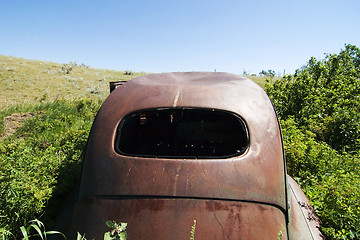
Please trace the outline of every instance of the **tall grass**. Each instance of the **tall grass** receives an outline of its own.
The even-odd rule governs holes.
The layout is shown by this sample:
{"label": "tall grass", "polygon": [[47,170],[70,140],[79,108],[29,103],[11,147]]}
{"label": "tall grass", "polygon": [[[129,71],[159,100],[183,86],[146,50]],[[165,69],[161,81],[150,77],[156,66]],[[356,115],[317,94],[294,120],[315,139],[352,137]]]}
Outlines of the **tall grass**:
{"label": "tall grass", "polygon": [[20,235],[19,228],[25,222],[36,218],[42,220],[47,226],[51,227],[61,205],[79,176],[82,151],[85,147],[88,135],[96,113],[101,105],[100,101],[79,100],[74,102],[58,101],[54,103],[44,103],[26,107],[11,108],[0,113],[0,116],[9,115],[14,112],[25,111],[34,113],[33,117],[24,121],[23,125],[12,135],[0,142],[0,228],[1,232],[7,230]]}

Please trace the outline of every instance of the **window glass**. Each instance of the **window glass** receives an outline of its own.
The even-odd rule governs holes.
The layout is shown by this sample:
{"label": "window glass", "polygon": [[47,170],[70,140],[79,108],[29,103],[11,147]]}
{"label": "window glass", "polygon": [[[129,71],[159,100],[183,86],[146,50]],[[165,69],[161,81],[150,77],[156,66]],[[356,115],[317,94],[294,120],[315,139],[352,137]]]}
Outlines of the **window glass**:
{"label": "window glass", "polygon": [[153,109],[136,112],[125,116],[119,125],[116,140],[115,149],[118,153],[126,155],[166,158],[224,158],[239,155],[245,152],[248,146],[248,134],[243,120],[238,116],[232,113],[220,110],[208,109],[186,108],[165,108],[163,109]]}

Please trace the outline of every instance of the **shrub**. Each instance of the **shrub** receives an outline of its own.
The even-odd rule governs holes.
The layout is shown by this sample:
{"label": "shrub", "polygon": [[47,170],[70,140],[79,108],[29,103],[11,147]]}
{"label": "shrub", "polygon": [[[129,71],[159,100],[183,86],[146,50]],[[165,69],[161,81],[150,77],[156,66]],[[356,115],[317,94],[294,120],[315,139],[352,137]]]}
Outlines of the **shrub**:
{"label": "shrub", "polygon": [[[76,62],[75,62],[69,61],[71,62],[62,65],[61,70],[63,73],[70,74],[73,70],[74,68],[78,66]],[[84,67],[86,68],[85,64]]]}
{"label": "shrub", "polygon": [[288,171],[297,181],[309,199],[316,213],[322,222],[322,230],[329,239],[337,239],[341,238],[356,239],[351,237],[351,233],[355,236],[359,236],[360,216],[360,203],[358,200],[360,197],[360,180],[358,174],[360,171],[360,157],[347,154],[340,154],[325,143],[317,142],[314,138],[314,134],[302,131],[297,127],[293,118],[281,121],[282,130],[286,155]]}
{"label": "shrub", "polygon": [[124,75],[134,75],[134,72],[130,70],[125,70],[124,73]]}
{"label": "shrub", "polygon": [[80,156],[86,144],[88,134],[95,115],[99,107],[99,103],[83,100],[70,103],[64,101],[48,104],[42,104],[26,109],[36,113],[34,117],[25,121],[23,126],[16,131],[14,135],[0,142],[0,214],[0,228],[2,232],[10,231],[19,236],[18,229],[23,223],[35,218],[39,218],[51,227],[60,205],[73,186],[79,174],[81,161]]}
{"label": "shrub", "polygon": [[265,87],[268,94],[272,100],[279,115],[284,119],[293,116],[296,122],[307,130],[309,130],[314,133],[317,140],[326,142],[333,148],[339,151],[354,152],[359,153],[360,145],[360,105],[360,49],[355,46],[349,45],[345,45],[345,49],[338,54],[328,54],[324,60],[310,59],[306,66],[296,71],[295,75],[288,75],[272,83],[268,82]]}
{"label": "shrub", "polygon": [[288,75],[271,83],[267,81],[265,88],[275,107],[280,117],[287,163],[288,171],[297,181],[309,199],[316,213],[322,221],[322,231],[328,239],[360,239],[360,180],[359,176],[360,168],[360,72],[360,49],[351,45],[345,45],[345,49],[338,54],[327,54],[324,60],[310,59],[307,65],[296,71],[295,75]]}

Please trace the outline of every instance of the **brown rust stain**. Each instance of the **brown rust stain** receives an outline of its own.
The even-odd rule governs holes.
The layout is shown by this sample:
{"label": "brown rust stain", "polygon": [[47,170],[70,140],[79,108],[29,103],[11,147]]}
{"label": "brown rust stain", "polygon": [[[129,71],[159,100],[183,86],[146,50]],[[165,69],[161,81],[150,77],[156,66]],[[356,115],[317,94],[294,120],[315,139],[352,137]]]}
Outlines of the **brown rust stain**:
{"label": "brown rust stain", "polygon": [[[164,233],[159,239],[170,239],[167,235],[174,230],[173,226],[179,226],[195,219],[199,220],[199,235],[208,240],[210,235],[225,239],[235,238],[240,239],[263,239],[269,237],[276,238],[279,224],[286,224],[283,212],[271,206],[278,206],[284,210],[287,206],[284,181],[285,170],[283,164],[280,131],[272,105],[260,87],[245,79],[232,75],[222,74],[179,73],[167,75],[154,75],[132,80],[115,90],[104,103],[93,126],[85,159],[79,197],[101,195],[128,196],[137,196],[141,198],[112,203],[120,209],[115,215],[128,217],[129,226],[138,223],[143,217],[150,220],[136,230],[144,232],[144,236],[149,234],[158,235]],[[114,150],[114,141],[119,122],[125,115],[138,110],[156,108],[176,107],[219,109],[232,112],[244,118],[251,136],[250,148],[244,155],[228,159],[165,159],[152,158],[141,156],[128,156],[117,154]],[[102,214],[113,214],[113,206],[108,206],[109,202],[103,201],[106,210],[100,212],[96,206],[92,219]],[[264,128],[273,123],[272,132],[268,132],[269,128]],[[206,227],[202,227],[201,221],[206,222]],[[267,203],[267,205],[255,204],[255,202]],[[78,226],[84,223],[74,221]],[[197,199],[198,201],[189,200],[188,198]],[[87,212],[86,207],[81,210]]]}
{"label": "brown rust stain", "polygon": [[162,211],[164,207],[165,202],[164,202],[165,200],[158,199],[154,200],[150,199],[141,199],[133,202],[134,205],[133,205],[132,209],[134,209],[134,213],[139,213],[144,210],[148,210],[156,212]]}
{"label": "brown rust stain", "polygon": [[229,206],[224,204],[221,204],[223,203],[219,201],[215,201],[209,200],[211,201],[206,201],[206,210],[209,211],[218,211],[223,210],[227,211],[229,210]]}

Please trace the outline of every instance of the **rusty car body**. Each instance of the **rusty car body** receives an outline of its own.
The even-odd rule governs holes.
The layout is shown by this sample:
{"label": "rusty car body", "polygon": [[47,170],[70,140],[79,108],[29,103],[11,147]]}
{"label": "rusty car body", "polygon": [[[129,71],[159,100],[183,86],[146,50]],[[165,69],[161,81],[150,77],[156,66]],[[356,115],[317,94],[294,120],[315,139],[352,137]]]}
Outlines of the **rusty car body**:
{"label": "rusty car body", "polygon": [[193,220],[197,221],[194,239],[322,239],[318,222],[307,199],[295,181],[287,175],[284,151],[279,123],[272,104],[264,90],[252,81],[241,76],[225,73],[188,72],[155,74],[135,78],[125,83],[112,85],[113,90],[102,106],[94,122],[89,138],[84,160],[78,195],[71,222],[70,239],[75,238],[77,232],[84,234],[89,239],[102,239],[105,232],[109,230],[105,224],[107,220],[127,222],[128,239],[189,239]]}

